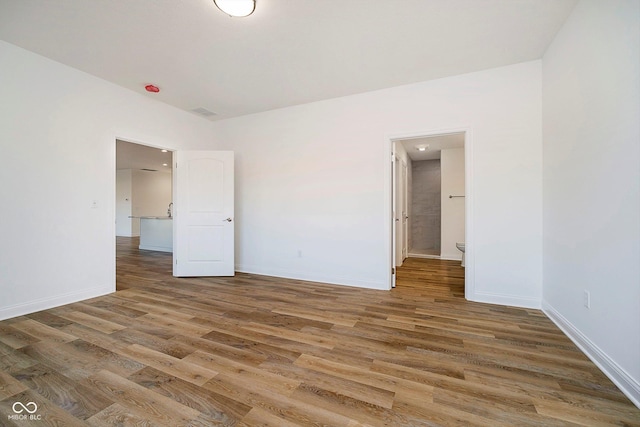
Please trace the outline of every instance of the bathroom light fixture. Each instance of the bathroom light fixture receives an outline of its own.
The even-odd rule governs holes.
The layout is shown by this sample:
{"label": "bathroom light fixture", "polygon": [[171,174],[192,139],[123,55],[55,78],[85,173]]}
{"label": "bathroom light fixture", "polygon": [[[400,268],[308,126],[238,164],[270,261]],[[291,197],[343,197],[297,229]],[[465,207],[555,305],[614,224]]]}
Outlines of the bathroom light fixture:
{"label": "bathroom light fixture", "polygon": [[255,8],[255,0],[213,0],[215,5],[222,11],[232,17],[245,17],[250,15],[254,12]]}

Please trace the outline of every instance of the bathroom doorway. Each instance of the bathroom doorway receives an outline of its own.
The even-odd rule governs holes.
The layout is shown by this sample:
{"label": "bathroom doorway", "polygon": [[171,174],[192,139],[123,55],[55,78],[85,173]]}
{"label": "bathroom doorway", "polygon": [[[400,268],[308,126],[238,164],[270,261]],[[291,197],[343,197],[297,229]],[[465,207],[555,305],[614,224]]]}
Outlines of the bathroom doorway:
{"label": "bathroom doorway", "polygon": [[466,227],[465,146],[467,131],[459,131],[428,135],[404,137],[392,139],[395,165],[394,169],[395,173],[392,191],[396,208],[393,215],[395,267],[400,267],[406,258],[429,258],[462,261],[462,253],[455,244],[465,242]]}

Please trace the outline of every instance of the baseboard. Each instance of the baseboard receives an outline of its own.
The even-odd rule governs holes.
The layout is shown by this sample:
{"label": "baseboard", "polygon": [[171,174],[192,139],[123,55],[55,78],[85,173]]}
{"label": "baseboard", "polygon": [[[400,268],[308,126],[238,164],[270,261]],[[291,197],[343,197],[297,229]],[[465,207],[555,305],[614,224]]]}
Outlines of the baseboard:
{"label": "baseboard", "polygon": [[509,295],[478,292],[475,292],[471,295],[465,295],[466,299],[471,301],[516,307],[536,309],[541,309],[540,299]]}
{"label": "baseboard", "polygon": [[441,258],[440,255],[431,255],[415,253],[408,253],[408,258],[414,258],[433,259],[439,259]]}
{"label": "baseboard", "polygon": [[295,280],[299,280],[324,283],[338,285],[380,290],[389,290],[389,284],[380,282],[366,281],[346,277],[326,276],[319,274],[291,270],[271,269],[266,269],[248,265],[236,264],[235,271],[244,273],[261,275],[273,277],[278,277]]}
{"label": "baseboard", "polygon": [[170,253],[174,252],[172,247],[158,246],[144,245],[139,245],[138,249],[143,250],[157,251]]}
{"label": "baseboard", "polygon": [[408,253],[408,258],[413,258],[432,259],[436,259],[453,261],[457,261],[461,262],[461,257],[449,257],[445,255],[431,255],[415,253]]}
{"label": "baseboard", "polygon": [[452,260],[462,261],[462,253],[460,252],[458,253],[452,253],[454,254],[448,253],[441,253],[441,259]]}
{"label": "baseboard", "polygon": [[594,343],[569,321],[545,301],[542,301],[542,310],[580,349],[639,409],[640,407],[640,383],[630,375]]}
{"label": "baseboard", "polygon": [[115,292],[115,285],[107,286],[85,289],[79,292],[73,292],[61,295],[33,300],[22,304],[17,304],[12,306],[0,308],[0,320],[3,320],[32,313],[84,300],[104,295]]}

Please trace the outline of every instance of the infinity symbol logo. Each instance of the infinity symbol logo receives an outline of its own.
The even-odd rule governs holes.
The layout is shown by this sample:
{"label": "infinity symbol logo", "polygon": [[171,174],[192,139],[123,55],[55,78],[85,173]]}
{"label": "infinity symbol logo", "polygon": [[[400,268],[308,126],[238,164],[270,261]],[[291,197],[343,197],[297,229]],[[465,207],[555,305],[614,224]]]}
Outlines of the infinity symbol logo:
{"label": "infinity symbol logo", "polygon": [[[20,402],[15,402],[12,407],[14,413],[19,414],[23,412],[23,411],[27,411],[30,414],[34,414],[37,410],[37,404],[34,402],[28,402],[26,405]],[[16,409],[17,406],[20,409]]]}

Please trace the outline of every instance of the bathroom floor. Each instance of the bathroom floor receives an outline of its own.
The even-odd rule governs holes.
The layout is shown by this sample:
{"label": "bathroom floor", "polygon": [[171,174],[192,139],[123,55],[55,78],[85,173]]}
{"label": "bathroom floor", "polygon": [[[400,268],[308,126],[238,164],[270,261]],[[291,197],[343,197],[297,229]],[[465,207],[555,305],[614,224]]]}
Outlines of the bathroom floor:
{"label": "bathroom floor", "polygon": [[436,257],[440,257],[440,249],[433,248],[425,249],[420,249],[412,248],[409,252],[409,257],[427,257],[431,258]]}

